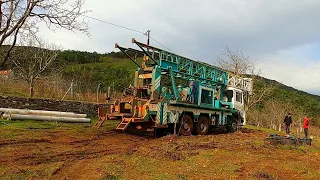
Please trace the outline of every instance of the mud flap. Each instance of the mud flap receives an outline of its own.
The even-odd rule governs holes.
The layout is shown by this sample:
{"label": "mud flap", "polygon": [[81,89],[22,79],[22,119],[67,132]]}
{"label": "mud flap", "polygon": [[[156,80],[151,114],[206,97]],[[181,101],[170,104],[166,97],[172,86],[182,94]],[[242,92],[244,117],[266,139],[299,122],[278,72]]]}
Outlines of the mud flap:
{"label": "mud flap", "polygon": [[158,102],[157,109],[156,124],[156,126],[163,126],[167,125],[168,121],[168,107],[167,103],[160,102],[159,104]]}

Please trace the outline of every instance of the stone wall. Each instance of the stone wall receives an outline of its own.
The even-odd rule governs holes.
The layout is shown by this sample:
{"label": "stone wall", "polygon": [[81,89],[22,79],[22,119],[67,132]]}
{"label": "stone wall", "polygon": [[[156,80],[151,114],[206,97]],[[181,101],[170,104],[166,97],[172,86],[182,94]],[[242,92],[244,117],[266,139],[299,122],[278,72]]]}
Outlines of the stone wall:
{"label": "stone wall", "polygon": [[77,113],[86,114],[90,117],[97,117],[97,111],[98,107],[102,106],[106,106],[103,104],[99,104],[83,102],[69,101],[63,101],[51,99],[40,99],[24,98],[18,97],[4,96],[0,96],[0,107],[3,108],[12,108],[23,109],[40,110],[59,111],[68,112],[72,112]]}

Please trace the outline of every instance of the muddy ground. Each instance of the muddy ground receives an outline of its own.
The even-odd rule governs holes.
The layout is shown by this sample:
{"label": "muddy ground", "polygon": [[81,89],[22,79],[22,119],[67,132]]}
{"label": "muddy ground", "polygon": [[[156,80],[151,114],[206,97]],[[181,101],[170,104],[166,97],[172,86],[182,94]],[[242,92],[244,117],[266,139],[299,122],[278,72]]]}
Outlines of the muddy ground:
{"label": "muddy ground", "polygon": [[109,122],[99,130],[94,129],[89,125],[60,124],[39,122],[14,122],[0,121],[0,179],[320,179],[320,150],[318,141],[315,137],[313,146],[302,146],[274,145],[264,140],[271,132],[247,129],[231,134],[213,134],[205,136],[194,136],[182,137],[168,136],[156,139],[146,136],[140,136],[121,133],[112,130],[117,122]]}

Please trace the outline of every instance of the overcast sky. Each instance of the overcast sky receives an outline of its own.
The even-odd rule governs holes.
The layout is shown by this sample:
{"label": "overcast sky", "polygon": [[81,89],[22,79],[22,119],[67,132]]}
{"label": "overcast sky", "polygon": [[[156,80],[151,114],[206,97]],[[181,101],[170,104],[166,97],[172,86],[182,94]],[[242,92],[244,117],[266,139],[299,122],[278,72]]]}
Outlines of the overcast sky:
{"label": "overcast sky", "polygon": [[[144,32],[150,29],[152,37],[175,53],[205,62],[212,63],[223,51],[227,45],[234,50],[241,50],[245,55],[250,57],[261,70],[263,76],[307,92],[320,95],[320,0],[200,0],[91,0],[87,0],[85,9],[92,10],[86,15]],[[130,41],[134,36],[137,40],[147,42],[144,35],[117,27],[98,21],[87,19],[90,27],[91,39],[83,34],[57,30],[53,32],[43,28],[40,33],[49,40],[55,42],[67,49],[91,51],[96,51],[101,53],[117,51],[114,47],[115,42],[127,47],[135,47]],[[155,41],[151,41],[152,45],[165,49]]]}

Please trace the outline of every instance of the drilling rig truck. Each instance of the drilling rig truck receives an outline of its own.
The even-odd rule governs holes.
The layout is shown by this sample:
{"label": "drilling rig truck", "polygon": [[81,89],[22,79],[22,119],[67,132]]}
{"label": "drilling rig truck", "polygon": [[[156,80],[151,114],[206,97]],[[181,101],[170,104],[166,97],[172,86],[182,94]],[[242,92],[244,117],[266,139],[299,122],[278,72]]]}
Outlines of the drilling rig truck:
{"label": "drilling rig truck", "polygon": [[[105,113],[101,107],[98,111],[99,115],[99,121],[94,125],[100,127],[105,120],[112,119],[120,119],[120,122],[116,128],[117,130],[124,131],[134,130],[136,132],[152,132],[159,135],[165,132],[182,135],[198,134],[203,135],[208,134],[209,131],[217,127],[224,127],[229,132],[235,132],[240,124],[245,124],[245,98],[252,94],[253,80],[249,78],[242,78],[220,68],[210,65],[206,63],[193,60],[162,49],[139,42],[133,38],[132,43],[137,45],[140,49],[124,48],[117,44],[114,45],[129,58],[138,67],[135,73],[134,80],[134,85],[125,90],[122,98],[118,99],[108,108],[109,112]],[[136,60],[137,55],[143,58],[141,64]]]}

